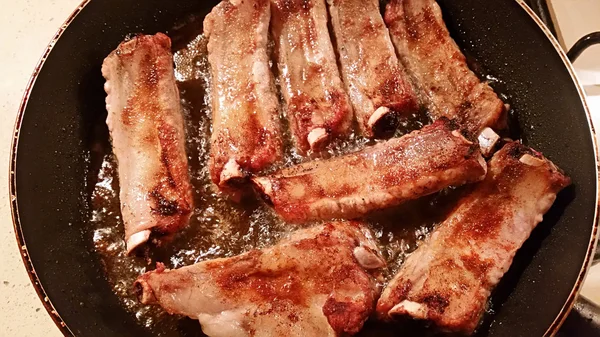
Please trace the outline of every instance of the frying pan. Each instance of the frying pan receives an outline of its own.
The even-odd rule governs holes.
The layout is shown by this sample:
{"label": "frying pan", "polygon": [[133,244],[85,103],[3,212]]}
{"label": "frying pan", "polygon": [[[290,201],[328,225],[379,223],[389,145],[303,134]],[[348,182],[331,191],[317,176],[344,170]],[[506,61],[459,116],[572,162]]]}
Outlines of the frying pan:
{"label": "frying pan", "polygon": [[[122,307],[108,285],[99,257],[94,253],[89,225],[89,183],[86,178],[89,167],[93,132],[103,127],[105,116],[103,82],[100,71],[101,62],[127,34],[169,31],[176,25],[193,20],[192,13],[199,21],[216,4],[216,0],[185,0],[175,1],[153,0],[104,0],[82,3],[52,41],[28,85],[16,125],[11,165],[10,187],[15,231],[29,275],[46,307],[64,335],[89,336],[152,336],[151,332],[138,324],[134,316]],[[454,38],[469,57],[477,61],[478,69],[497,78],[496,89],[505,94],[510,102],[525,142],[545,154],[570,175],[574,184],[560,194],[555,204],[515,258],[515,262],[493,295],[493,314],[489,315],[478,333],[482,336],[538,336],[555,334],[571,308],[593,256],[597,231],[597,175],[595,139],[582,90],[566,57],[551,34],[521,1],[439,0],[445,19]],[[177,335],[197,335],[200,326],[183,323]],[[393,336],[395,328],[381,334]]]}

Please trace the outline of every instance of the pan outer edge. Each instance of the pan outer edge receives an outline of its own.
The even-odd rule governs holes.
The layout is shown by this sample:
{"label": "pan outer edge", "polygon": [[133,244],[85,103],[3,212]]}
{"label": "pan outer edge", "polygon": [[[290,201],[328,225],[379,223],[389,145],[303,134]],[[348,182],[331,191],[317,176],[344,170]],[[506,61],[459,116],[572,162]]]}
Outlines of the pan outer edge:
{"label": "pan outer edge", "polygon": [[10,205],[14,231],[19,248],[21,257],[31,282],[44,307],[60,331],[65,336],[75,336],[57,311],[49,298],[40,281],[28,253],[26,243],[23,234],[20,220],[17,200],[16,177],[17,151],[18,147],[23,116],[27,106],[32,89],[43,66],[54,46],[64,32],[77,16],[86,6],[92,0],[83,0],[64,22],[57,31],[48,44],[33,72],[25,89],[18,112],[13,131],[9,169],[9,187]]}
{"label": "pan outer edge", "polygon": [[[17,151],[22,120],[27,106],[31,91],[44,64],[53,47],[72,22],[91,0],[83,0],[80,4],[63,23],[49,43],[34,70],[26,87],[19,109],[14,127],[11,148],[9,171],[9,187],[11,214],[16,238],[24,265],[31,282],[45,308],[63,335],[68,336],[75,336],[56,310],[40,282],[28,253],[21,227],[17,201],[16,178]],[[585,259],[576,282],[566,302],[556,318],[543,336],[554,336],[562,325],[572,309],[576,299],[591,265],[597,244],[599,223],[598,216],[600,209],[598,185],[600,181],[598,160],[599,156],[596,132],[592,123],[591,115],[583,88],[572,66],[560,44],[548,29],[523,0],[515,0],[540,28],[557,51],[575,84],[587,117],[588,125],[593,142],[597,181],[596,192],[596,209],[594,214],[593,229]]]}
{"label": "pan outer edge", "polygon": [[554,321],[544,334],[544,336],[550,337],[555,335],[566,319],[574,305],[583,283],[591,265],[598,241],[598,234],[599,222],[598,215],[600,210],[599,197],[599,190],[598,186],[600,182],[599,169],[600,164],[598,160],[599,156],[597,139],[585,93],[580,81],[574,69],[565,52],[558,41],[530,7],[522,0],[515,0],[534,21],[546,36],[558,53],[572,78],[575,84],[585,111],[587,116],[588,125],[593,144],[596,167],[596,200],[595,202],[597,206],[594,215],[594,221],[592,233],[588,247],[587,253],[578,277],[568,298],[563,307]]}

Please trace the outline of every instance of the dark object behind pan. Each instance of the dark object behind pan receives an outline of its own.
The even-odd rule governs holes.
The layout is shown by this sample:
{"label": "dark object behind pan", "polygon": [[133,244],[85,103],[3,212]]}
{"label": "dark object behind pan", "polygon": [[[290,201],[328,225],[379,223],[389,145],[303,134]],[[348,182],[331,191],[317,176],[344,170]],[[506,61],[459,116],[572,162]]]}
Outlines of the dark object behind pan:
{"label": "dark object behind pan", "polygon": [[[106,282],[99,259],[92,250],[91,233],[86,231],[88,186],[85,178],[89,163],[92,133],[105,119],[103,81],[100,72],[101,61],[128,34],[134,32],[152,33],[169,30],[176,23],[184,22],[192,14],[205,15],[216,2],[195,0],[171,2],[156,0],[139,1],[106,0],[90,2],[76,17],[53,48],[38,76],[17,128],[20,133],[12,168],[11,190],[18,196],[14,201],[17,234],[21,244],[26,245],[26,262],[31,262],[35,269],[31,276],[42,297],[48,296],[46,307],[57,312],[53,316],[65,334],[73,333],[78,336],[151,336],[150,332],[138,325],[134,316],[124,310]],[[557,319],[565,303],[574,301],[573,287],[582,281],[582,269],[591,255],[590,240],[595,237],[596,183],[595,151],[586,112],[578,90],[564,61],[541,29],[515,0],[480,1],[476,0],[442,0],[440,4],[451,32],[461,47],[476,60],[484,71],[498,78],[501,91],[507,94],[528,144],[542,152],[572,176],[574,185],[562,193],[552,209],[517,256],[514,264],[494,295],[494,312],[485,323],[479,334],[483,336],[541,336],[549,329],[554,333]]]}

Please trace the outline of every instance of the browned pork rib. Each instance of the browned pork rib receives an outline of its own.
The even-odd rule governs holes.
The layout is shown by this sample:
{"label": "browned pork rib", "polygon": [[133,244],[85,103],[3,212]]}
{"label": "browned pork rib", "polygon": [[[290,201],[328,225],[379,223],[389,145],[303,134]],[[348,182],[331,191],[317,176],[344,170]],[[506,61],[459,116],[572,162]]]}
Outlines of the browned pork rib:
{"label": "browned pork rib", "polygon": [[549,161],[536,152],[518,143],[508,143],[490,161],[486,179],[477,185],[471,193],[462,199],[456,209],[408,259],[383,293],[377,307],[378,314],[387,319],[401,316],[430,321],[444,330],[471,333],[477,327],[491,292],[512,263],[513,257],[553,203],[559,191],[570,184],[570,180]]}
{"label": "browned pork rib", "polygon": [[351,335],[357,333],[374,309],[379,290],[375,277],[377,270],[385,265],[370,231],[358,223],[336,222],[295,232],[275,246],[261,250],[254,250],[236,257],[213,260],[174,270],[166,270],[162,267],[141,276],[136,282],[142,304],[159,303],[168,313],[185,315],[200,321],[204,333],[212,337],[251,336],[258,337],[283,336],[298,337]]}
{"label": "browned pork rib", "polygon": [[389,114],[402,114],[417,110],[416,96],[411,86],[405,79],[404,71],[398,60],[387,29],[382,18],[378,0],[328,0],[332,24],[336,39],[343,77],[351,100],[361,133],[368,137],[379,136],[381,132],[390,127],[389,122],[396,119]]}
{"label": "browned pork rib", "polygon": [[[394,44],[402,62],[412,77],[433,119],[444,117],[458,120],[460,124],[477,137],[486,127],[494,128],[503,126],[504,105],[488,84],[480,81],[476,75],[468,68],[465,57],[451,37],[443,20],[441,11],[435,0],[391,0],[386,9],[385,18]],[[489,139],[490,129],[484,137]],[[488,142],[481,141],[483,146]]]}
{"label": "browned pork rib", "polygon": [[453,129],[453,123],[445,119],[441,119],[431,125],[402,137],[389,140],[358,152],[326,160],[309,162],[284,169],[273,175],[253,178],[254,184],[267,201],[284,220],[292,222],[303,222],[311,220],[338,218],[354,218],[365,214],[370,211],[396,205],[406,201],[437,192],[446,187],[479,181],[485,177],[486,164],[480,153],[477,145],[466,140],[458,131]]}
{"label": "browned pork rib", "polygon": [[277,97],[270,70],[267,49],[270,8],[269,0],[224,0],[214,8],[204,21],[204,33],[208,38],[208,59],[211,67],[213,130],[211,139],[210,168],[211,179],[218,187],[227,190],[232,183],[244,178],[249,173],[256,173],[280,159],[283,154]]}
{"label": "browned pork rib", "polygon": [[151,233],[164,234],[174,233],[187,224],[193,208],[193,203],[185,145],[184,125],[178,89],[175,82],[170,38],[160,33],[153,36],[138,36],[122,43],[103,61],[102,72],[106,80],[105,89],[107,93],[106,104],[108,112],[107,122],[112,140],[113,150],[118,162],[121,210],[125,229],[125,237],[128,252],[147,241]]}
{"label": "browned pork rib", "polygon": [[271,29],[275,42],[281,89],[286,103],[286,112],[296,147],[302,154],[310,149],[319,150],[335,137],[343,136],[350,131],[353,113],[338,70],[335,53],[330,38],[327,25],[327,12],[324,0],[272,0],[272,16]]}

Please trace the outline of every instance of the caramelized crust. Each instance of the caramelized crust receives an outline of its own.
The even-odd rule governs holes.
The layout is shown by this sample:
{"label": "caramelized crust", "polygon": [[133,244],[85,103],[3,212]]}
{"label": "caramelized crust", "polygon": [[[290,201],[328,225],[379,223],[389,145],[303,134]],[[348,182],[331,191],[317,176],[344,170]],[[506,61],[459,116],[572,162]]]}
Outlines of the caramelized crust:
{"label": "caramelized crust", "polygon": [[462,199],[454,211],[406,261],[398,273],[384,291],[378,303],[377,312],[384,320],[401,316],[430,321],[443,330],[470,333],[477,327],[491,292],[509,268],[515,254],[554,202],[557,193],[570,184],[570,179],[540,154],[514,141],[506,145],[491,159],[486,179],[474,187],[473,191]]}
{"label": "caramelized crust", "polygon": [[277,98],[269,65],[267,50],[270,5],[268,0],[224,0],[214,8],[204,21],[204,32],[208,39],[208,59],[211,67],[212,81],[211,93],[213,120],[213,128],[211,140],[210,171],[212,181],[223,189],[231,188],[231,183],[245,178],[248,173],[256,173],[281,159],[283,151]]}
{"label": "caramelized crust", "polygon": [[381,14],[378,0],[327,0],[341,65],[341,70],[354,110],[360,132],[367,137],[377,136],[384,130],[394,126],[385,124],[397,119],[389,114],[404,114],[417,110],[417,99],[411,86],[405,78],[404,69],[400,64]]}
{"label": "caramelized crust", "polygon": [[118,162],[121,210],[125,227],[125,236],[129,252],[139,245],[147,241],[151,233],[167,234],[172,233],[187,225],[193,206],[191,187],[189,179],[182,114],[178,92],[173,71],[173,58],[171,52],[171,40],[165,35],[160,33],[153,36],[141,35],[123,43],[105,59],[102,69],[102,73],[106,80],[105,89],[108,95],[106,99],[108,114],[107,122],[112,140],[113,150]]}
{"label": "caramelized crust", "polygon": [[387,6],[385,14],[385,21],[389,28],[392,39],[401,61],[409,72],[422,97],[422,103],[426,105],[433,119],[444,117],[457,120],[463,127],[476,136],[486,127],[497,128],[504,128],[504,105],[488,84],[481,82],[473,72],[468,68],[465,57],[451,37],[443,20],[441,11],[435,0],[391,0]]}
{"label": "caramelized crust", "polygon": [[142,275],[136,282],[142,303],[159,303],[168,313],[185,315],[200,321],[204,333],[211,337],[224,336],[332,336],[351,335],[357,333],[373,310],[379,290],[373,274],[385,264],[370,232],[360,223],[336,222],[295,232],[274,246],[260,251],[254,250],[236,257],[207,261],[175,270],[165,270],[160,264],[157,270]]}
{"label": "caramelized crust", "polygon": [[284,220],[291,222],[305,222],[311,220],[339,218],[355,218],[374,210],[397,205],[403,202],[437,192],[444,188],[481,180],[485,177],[486,165],[477,145],[467,140],[453,127],[453,123],[445,119],[441,119],[433,124],[403,137],[389,140],[355,153],[326,160],[317,160],[284,169],[271,176],[253,178],[254,184],[267,201]]}
{"label": "caramelized crust", "polygon": [[271,31],[275,41],[275,49],[282,93],[286,103],[286,112],[295,145],[301,153],[311,150],[319,150],[336,137],[342,137],[350,132],[353,114],[352,109],[338,71],[335,53],[330,38],[327,25],[327,12],[325,0],[272,0],[272,16]]}

